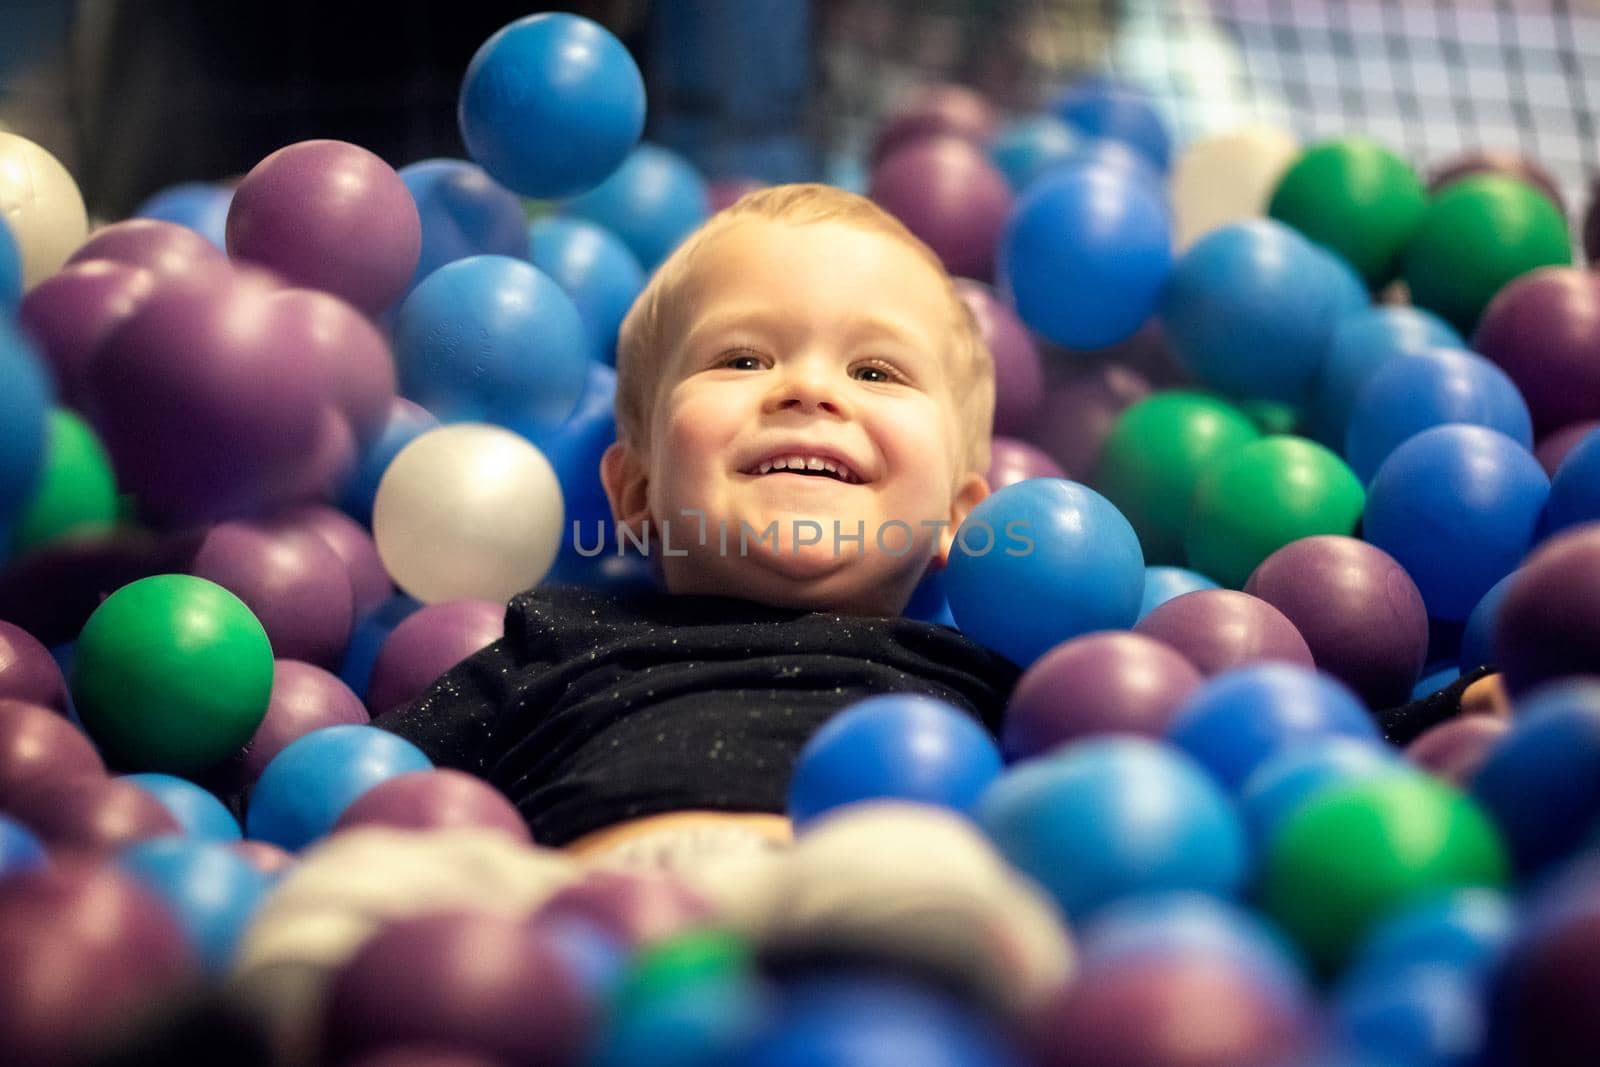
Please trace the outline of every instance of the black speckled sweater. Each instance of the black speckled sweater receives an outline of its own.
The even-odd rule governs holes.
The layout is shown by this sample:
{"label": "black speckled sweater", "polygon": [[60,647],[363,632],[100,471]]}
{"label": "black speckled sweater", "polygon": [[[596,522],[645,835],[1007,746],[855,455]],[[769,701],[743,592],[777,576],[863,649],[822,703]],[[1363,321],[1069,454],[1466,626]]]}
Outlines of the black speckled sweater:
{"label": "black speckled sweater", "polygon": [[943,625],[887,616],[866,617],[787,609],[731,597],[654,593],[623,599],[582,588],[556,585],[534,588],[511,599],[503,638],[449,670],[420,698],[379,718],[375,724],[415,742],[439,766],[463,769],[491,781],[517,805],[539,843],[556,847],[609,824],[685,809],[783,813],[793,761],[810,735],[839,709],[875,693],[908,692],[936,697],[971,712],[995,734],[1020,670],[1014,663]]}

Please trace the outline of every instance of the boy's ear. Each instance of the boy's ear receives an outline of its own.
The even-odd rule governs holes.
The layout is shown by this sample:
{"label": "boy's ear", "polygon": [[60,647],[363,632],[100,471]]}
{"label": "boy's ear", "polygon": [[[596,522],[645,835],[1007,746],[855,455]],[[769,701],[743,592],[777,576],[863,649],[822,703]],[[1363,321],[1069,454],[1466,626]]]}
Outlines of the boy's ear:
{"label": "boy's ear", "polygon": [[941,530],[939,543],[929,565],[932,570],[942,570],[947,566],[950,553],[954,545],[957,531],[971,510],[991,493],[985,476],[971,472],[962,482],[952,501],[950,515],[950,525]]}
{"label": "boy's ear", "polygon": [[631,447],[621,442],[615,442],[608,447],[601,460],[601,480],[609,501],[614,521],[632,528],[635,534],[641,533],[640,525],[648,515],[648,478],[644,465]]}

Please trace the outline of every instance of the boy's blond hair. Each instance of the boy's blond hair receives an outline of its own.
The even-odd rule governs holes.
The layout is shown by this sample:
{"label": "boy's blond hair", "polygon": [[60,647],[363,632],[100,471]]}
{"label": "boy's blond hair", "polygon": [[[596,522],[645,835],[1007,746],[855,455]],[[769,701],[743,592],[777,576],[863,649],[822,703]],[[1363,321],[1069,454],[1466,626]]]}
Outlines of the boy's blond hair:
{"label": "boy's blond hair", "polygon": [[994,364],[972,314],[938,257],[900,222],[869,199],[822,184],[788,184],[751,192],[707,221],[673,252],[655,273],[621,324],[617,349],[616,421],[619,441],[637,449],[647,440],[666,357],[667,325],[673,318],[676,298],[700,251],[731,226],[754,219],[799,225],[835,221],[884,234],[905,244],[933,266],[945,283],[952,307],[949,382],[960,430],[965,436],[959,455],[966,465],[963,473],[987,474],[995,401]]}

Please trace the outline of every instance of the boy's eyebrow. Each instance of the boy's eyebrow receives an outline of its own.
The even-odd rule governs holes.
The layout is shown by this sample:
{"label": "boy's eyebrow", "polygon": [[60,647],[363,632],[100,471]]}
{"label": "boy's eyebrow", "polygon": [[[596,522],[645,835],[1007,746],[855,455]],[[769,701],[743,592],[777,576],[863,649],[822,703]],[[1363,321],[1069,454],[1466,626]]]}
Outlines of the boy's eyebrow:
{"label": "boy's eyebrow", "polygon": [[[720,314],[696,324],[685,337],[684,347],[691,347],[705,335],[713,335],[721,330],[744,327],[769,330],[780,333],[793,328],[793,318],[780,310],[768,308],[754,308]],[[930,339],[918,336],[918,331],[898,318],[865,312],[851,317],[846,334],[851,340],[879,337],[904,343],[917,344]]]}

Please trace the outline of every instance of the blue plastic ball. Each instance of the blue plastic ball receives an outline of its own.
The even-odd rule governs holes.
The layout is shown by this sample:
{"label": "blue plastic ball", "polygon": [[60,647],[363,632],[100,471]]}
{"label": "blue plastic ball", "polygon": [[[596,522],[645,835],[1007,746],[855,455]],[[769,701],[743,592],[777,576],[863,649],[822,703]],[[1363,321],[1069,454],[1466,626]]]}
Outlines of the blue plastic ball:
{"label": "blue plastic ball", "polygon": [[373,786],[401,774],[432,769],[432,762],[415,746],[396,735],[372,726],[343,725],[323,728],[304,735],[285,747],[266,767],[249,798],[246,820],[247,836],[295,851],[328,833],[347,807]]}
{"label": "blue plastic ball", "polygon": [[1342,1040],[1361,1052],[1410,1067],[1472,1067],[1479,1062],[1487,1031],[1487,1007],[1483,993],[1476,982],[1446,970],[1425,970],[1371,982],[1363,982],[1341,991],[1331,1006],[1333,1028]]}
{"label": "blue plastic ball", "polygon": [[370,683],[372,671],[384,642],[396,626],[407,617],[422,607],[421,603],[403,594],[396,594],[374,608],[355,623],[339,667],[338,676],[358,697],[365,700]]}
{"label": "blue plastic ball", "polygon": [[219,249],[226,251],[226,221],[233,197],[233,189],[224,185],[204,182],[185,182],[159,190],[141,203],[133,212],[134,217],[162,220],[185,226],[198,232]]}
{"label": "blue plastic ball", "polygon": [[1452,684],[1462,676],[1462,669],[1456,663],[1429,663],[1424,669],[1411,694],[1411,700],[1420,700],[1426,698]]}
{"label": "blue plastic ball", "polygon": [[1090,136],[1120,141],[1139,151],[1158,171],[1164,173],[1170,165],[1171,141],[1165,124],[1146,95],[1130,86],[1118,84],[1103,78],[1087,78],[1066,89],[1051,104],[1054,113],[1074,128]]}
{"label": "blue plastic ball", "polygon": [[1300,746],[1318,745],[1335,736],[1377,742],[1379,735],[1371,717],[1357,695],[1333,677],[1289,663],[1265,663],[1233,669],[1211,678],[1190,696],[1168,727],[1168,739],[1216,776],[1225,788],[1237,794],[1254,771],[1270,758]]}
{"label": "blue plastic ball", "polygon": [[1155,312],[1172,267],[1170,214],[1160,185],[1133,178],[1127,170],[1102,163],[1059,166],[1035,181],[1018,201],[1002,235],[997,263],[999,286],[1022,320],[1032,329],[1057,344],[1072,349],[1096,349],[1118,343],[1134,335]]}
{"label": "blue plastic ball", "polygon": [[1549,492],[1549,480],[1535,458],[1513,439],[1486,427],[1447,425],[1425,430],[1399,445],[1380,466],[1369,487],[1363,523],[1363,538],[1394,557],[1418,586],[1431,619],[1461,622],[1495,583],[1512,571],[1530,550]]}
{"label": "blue plastic ball", "polygon": [[47,855],[44,844],[25,825],[0,812],[0,882],[11,876],[40,868],[46,863]]}
{"label": "blue plastic ball", "polygon": [[1263,761],[1245,780],[1239,795],[1239,806],[1255,842],[1264,849],[1280,827],[1305,803],[1324,790],[1384,775],[1414,773],[1398,750],[1380,741],[1335,735],[1328,736],[1313,744],[1290,748]]}
{"label": "blue plastic ball", "polygon": [[1469,350],[1456,348],[1429,348],[1392,361],[1376,369],[1359,394],[1348,420],[1343,452],[1356,476],[1369,483],[1381,463],[1398,445],[1423,430],[1450,423],[1486,426],[1498,430],[1531,451],[1533,443],[1532,420],[1527,406],[1512,380],[1497,365]]}
{"label": "blue plastic ball", "polygon": [[1189,889],[1229,898],[1240,891],[1248,875],[1249,855],[1243,830],[1232,804],[1202,768],[1171,747],[1140,738],[1118,737],[1072,743],[1049,756],[1020,763],[1003,774],[979,804],[977,820],[1009,862],[1041,885],[1076,923],[1122,897],[1159,890]]}
{"label": "blue plastic ball", "polygon": [[1470,783],[1470,792],[1498,827],[1519,872],[1535,873],[1585,847],[1600,826],[1600,681],[1572,680],[1542,686],[1519,703],[1517,718],[1510,732],[1496,744]]}
{"label": "blue plastic ball", "polygon": [[1130,628],[1137,617],[1143,592],[1144,560],[1137,536],[1125,517],[1105,497],[1076,482],[1055,478],[1032,478],[1002,488],[977,504],[960,527],[943,577],[951,611],[963,633],[1025,667],[1058,643],[1094,630]]}
{"label": "blue plastic ball", "polygon": [[1347,316],[1368,306],[1366,286],[1347,264],[1286,225],[1268,218],[1221,226],[1198,239],[1177,262],[1161,301],[1161,321],[1175,357],[1203,383],[1229,395],[1300,405],[1307,403],[1336,326]]}
{"label": "blue plastic ball", "polygon": [[1462,634],[1459,650],[1459,665],[1461,673],[1467,673],[1481,666],[1494,664],[1493,642],[1497,611],[1514,575],[1514,570],[1495,583],[1482,597],[1469,615]]}
{"label": "blue plastic ball", "polygon": [[1576,525],[1600,520],[1600,430],[1594,430],[1584,436],[1565,457],[1553,477],[1543,527],[1544,536],[1549,536]]}
{"label": "blue plastic ball", "polygon": [[1218,584],[1208,577],[1190,569],[1173,566],[1147,566],[1145,572],[1144,590],[1138,613],[1139,620],[1166,601],[1187,593],[1202,590],[1219,588]]}
{"label": "blue plastic ball", "polygon": [[602,227],[582,219],[553,217],[539,220],[526,228],[527,255],[531,262],[560,285],[574,303],[590,341],[591,357],[602,363],[615,366],[617,337],[622,321],[647,282],[639,261],[621,240]]}
{"label": "blue plastic ball", "polygon": [[956,628],[956,623],[950,609],[942,571],[929,569],[913,591],[911,598],[902,613],[907,618]]}
{"label": "blue plastic ball", "polygon": [[0,317],[0,526],[8,526],[28,502],[41,474],[45,457],[47,417],[54,401],[53,381],[31,342],[10,325],[8,318]]}
{"label": "blue plastic ball", "polygon": [[604,26],[573,14],[537,14],[520,19],[500,29],[479,47],[469,64],[460,91],[457,122],[470,155],[500,184],[523,196],[544,199],[571,197],[593,187],[614,171],[636,145],[643,130],[646,103],[642,75],[627,49]]}
{"label": "blue plastic ball", "polygon": [[397,404],[393,406],[381,431],[362,451],[340,490],[338,503],[341,509],[367,528],[371,527],[373,506],[380,482],[389,465],[404,447],[420,435],[439,426],[439,420],[426,410],[413,404]]}
{"label": "blue plastic ball", "polygon": [[688,235],[710,217],[710,201],[705,181],[690,163],[671,150],[646,142],[633,151],[608,179],[587,193],[563,205],[563,213],[596,223],[618,237],[628,247],[646,273],[654,270]]}
{"label": "blue plastic ball", "polygon": [[14,316],[20,306],[24,291],[21,255],[9,225],[0,217],[0,314]]}
{"label": "blue plastic ball", "polygon": [[1020,118],[1004,125],[988,148],[990,158],[1005,177],[1013,192],[1020,194],[1038,177],[1070,157],[1079,143],[1079,138],[1068,124],[1058,117],[1048,114],[1036,114]]}
{"label": "blue plastic ball", "polygon": [[889,694],[861,700],[838,713],[812,735],[797,758],[789,786],[787,812],[797,828],[834,809],[854,802],[873,799],[898,799],[946,807],[968,814],[1001,772],[1003,761],[993,737],[972,715],[936,699],[909,694]]}
{"label": "blue plastic ball", "polygon": [[1374,372],[1396,357],[1436,347],[1463,348],[1465,343],[1458,332],[1433,313],[1414,307],[1372,306],[1346,315],[1337,322],[1318,372],[1306,416],[1307,431],[1318,441],[1336,450],[1343,447],[1350,414],[1360,393]]}
{"label": "blue plastic ball", "polygon": [[179,837],[170,837],[140,842],[122,851],[117,862],[163,899],[185,932],[206,970],[216,974],[228,970],[242,933],[276,880],[257,869],[238,853],[218,842]]}
{"label": "blue plastic ball", "polygon": [[454,261],[476,255],[499,255],[519,258],[525,255],[526,216],[520,199],[475,164],[459,159],[435,158],[403,166],[398,173],[416,203],[421,225],[421,252],[410,288],[414,287],[436,269]]}
{"label": "blue plastic ball", "polygon": [[554,427],[573,412],[585,385],[589,363],[589,342],[572,301],[549,277],[524,260],[500,255],[480,255],[458,260],[432,271],[404,300],[397,315],[394,334],[396,366],[401,392],[446,422],[483,421],[507,426],[532,421]]}
{"label": "blue plastic ball", "polygon": [[176,776],[158,773],[138,773],[124,776],[124,780],[138,785],[157,799],[183,828],[184,835],[195,840],[224,842],[241,840],[242,835],[239,823],[219,798],[197,784]]}
{"label": "blue plastic ball", "polygon": [[1440,968],[1472,978],[1487,977],[1510,945],[1519,928],[1518,908],[1506,894],[1489,888],[1466,888],[1427,898],[1400,908],[1385,918],[1365,938],[1346,968],[1342,980],[1345,984],[1378,981],[1412,971]]}
{"label": "blue plastic ball", "polygon": [[744,1046],[768,1019],[771,1009],[765,990],[752,982],[735,980],[711,981],[702,980],[624,1008],[609,1017],[592,1054],[585,1061],[585,1067],[634,1067],[644,1063],[657,1067],[705,1067],[726,1063],[729,1056]]}

